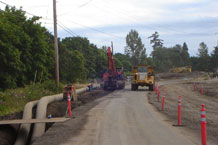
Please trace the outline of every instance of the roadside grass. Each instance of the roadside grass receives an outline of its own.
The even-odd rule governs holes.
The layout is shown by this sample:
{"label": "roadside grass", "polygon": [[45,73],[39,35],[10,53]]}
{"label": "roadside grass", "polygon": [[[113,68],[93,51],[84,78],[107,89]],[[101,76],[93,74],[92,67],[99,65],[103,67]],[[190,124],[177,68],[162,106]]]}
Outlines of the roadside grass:
{"label": "roadside grass", "polygon": [[3,92],[0,92],[0,116],[2,116],[13,113],[22,111],[26,103],[30,102],[31,101],[37,100],[44,96],[51,95],[55,94],[60,93],[63,91],[64,85],[60,83],[60,87],[56,88],[55,81],[49,80],[42,83],[34,83],[36,84],[31,83],[31,84],[24,87],[25,88],[8,89]]}
{"label": "roadside grass", "polygon": [[[31,101],[38,100],[43,97],[45,96],[52,95],[60,93],[62,93],[64,88],[64,86],[61,82],[58,88],[56,86],[55,81],[51,80],[49,80],[42,83],[31,83],[30,85],[26,85],[24,88],[8,89],[3,92],[0,92],[0,116],[2,116],[13,113],[23,111],[25,104]],[[83,82],[85,83],[77,83],[73,84],[75,87],[77,89],[85,87],[87,87],[88,82]]]}

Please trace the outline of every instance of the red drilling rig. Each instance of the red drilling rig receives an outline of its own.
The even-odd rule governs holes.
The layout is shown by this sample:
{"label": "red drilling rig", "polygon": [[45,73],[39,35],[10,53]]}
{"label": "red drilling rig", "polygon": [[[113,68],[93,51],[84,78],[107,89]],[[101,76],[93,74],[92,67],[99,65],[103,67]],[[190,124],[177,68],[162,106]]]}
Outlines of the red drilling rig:
{"label": "red drilling rig", "polygon": [[[113,52],[109,46],[107,50],[108,62],[108,68],[107,73],[106,71],[103,75],[101,86],[106,90],[108,90],[123,89],[125,86],[125,82],[123,74],[122,68],[115,68],[115,66],[113,56]],[[112,48],[113,50],[113,47]]]}

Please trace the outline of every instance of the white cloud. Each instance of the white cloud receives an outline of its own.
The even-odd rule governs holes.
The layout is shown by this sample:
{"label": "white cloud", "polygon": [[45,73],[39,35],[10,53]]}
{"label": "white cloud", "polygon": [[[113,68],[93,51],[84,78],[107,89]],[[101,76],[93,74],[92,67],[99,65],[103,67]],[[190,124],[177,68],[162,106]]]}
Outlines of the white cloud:
{"label": "white cloud", "polygon": [[[149,41],[145,38],[156,30],[160,32],[161,35],[165,36],[170,34],[173,37],[165,37],[168,44],[181,43],[179,42],[186,41],[185,38],[178,35],[184,32],[193,32],[201,30],[207,32],[209,30],[202,26],[196,26],[200,29],[193,29],[193,27],[178,27],[175,22],[182,23],[207,18],[218,18],[217,8],[218,6],[218,2],[214,0],[90,0],[73,0],[57,0],[57,8],[58,20],[73,31],[80,35],[88,37],[91,41],[99,46],[109,44],[112,39],[119,45],[119,51],[122,52],[125,45],[125,40],[121,40],[117,38],[96,32],[87,27],[94,28],[124,38],[131,28],[136,28],[143,37],[143,41],[146,43],[146,47],[150,50]],[[24,10],[39,16],[41,16],[53,19],[53,7],[52,0],[39,0],[35,1],[25,0],[1,0],[11,5],[18,7],[22,6]],[[47,27],[51,31],[53,31],[53,20],[41,20],[42,24]],[[197,46],[200,40],[210,39],[208,36],[203,38],[194,38],[199,41],[193,41],[191,46]],[[175,24],[171,27],[163,27],[162,24],[167,25]],[[123,28],[121,27],[128,26],[126,29],[115,29],[115,27]],[[4,8],[4,4],[0,4],[0,8]],[[207,41],[211,46],[213,45],[211,41]],[[214,28],[209,31],[213,31],[218,30]],[[60,28],[59,26],[59,31],[64,31]],[[67,34],[61,32],[62,35]]]}

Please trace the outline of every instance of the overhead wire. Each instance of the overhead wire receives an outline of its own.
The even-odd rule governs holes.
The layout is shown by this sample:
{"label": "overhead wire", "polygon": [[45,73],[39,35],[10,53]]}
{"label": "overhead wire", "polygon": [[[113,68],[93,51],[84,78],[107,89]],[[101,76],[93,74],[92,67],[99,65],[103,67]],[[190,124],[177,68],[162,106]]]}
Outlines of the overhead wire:
{"label": "overhead wire", "polygon": [[[82,7],[86,6],[87,5],[94,0],[89,0],[89,1],[79,6],[74,8],[74,11],[81,8]],[[58,16],[62,16],[68,14],[72,12],[72,10],[68,11],[58,15]]]}
{"label": "overhead wire", "polygon": [[[62,28],[62,29],[68,33],[73,36],[79,36],[77,34],[73,32],[59,21],[58,26]],[[15,16],[15,17],[23,19],[24,18],[20,16],[15,14],[10,13],[10,15]],[[8,12],[0,9],[1,12],[8,13]],[[49,24],[54,24],[52,23],[46,23]]]}
{"label": "overhead wire", "polygon": [[85,27],[91,30],[102,33],[103,34],[116,38],[121,39],[126,39],[121,37],[120,37],[110,33],[102,31],[103,30],[99,30],[95,28],[93,28],[89,26],[84,25],[74,21],[70,20],[67,21],[75,24],[76,24],[80,26]]}
{"label": "overhead wire", "polygon": [[78,7],[79,8],[83,7],[87,5],[94,0],[89,0],[89,1],[83,4]]}
{"label": "overhead wire", "polygon": [[75,35],[69,31],[59,24],[57,25],[63,29],[63,30],[69,34],[74,37]]}
{"label": "overhead wire", "polygon": [[[108,8],[110,11],[112,9],[118,12],[118,14],[122,14],[122,15],[126,17],[124,18],[125,17],[120,17],[122,18],[130,20],[135,22],[135,23],[144,27],[146,27],[150,29],[157,30],[158,28],[154,26],[146,25],[140,23],[134,18],[133,18],[126,14],[128,12],[125,12],[120,9],[119,10],[114,8],[115,7],[111,7],[107,5],[104,5],[104,8]],[[187,32],[177,31],[172,29],[166,28],[170,31],[180,33],[185,33]],[[99,9],[101,9],[105,11],[105,9],[103,9],[93,4],[92,5]],[[166,29],[165,27],[164,29]]]}
{"label": "overhead wire", "polygon": [[[103,30],[99,30],[95,28],[93,28],[89,26],[84,25],[77,22],[71,20],[70,22],[71,22],[80,26],[90,29],[94,31],[99,32],[106,35],[110,36],[114,38],[122,39],[126,39],[121,37],[120,37],[110,33],[102,31]],[[78,36],[80,35],[78,35],[74,32],[72,31],[64,25],[59,20],[59,26],[63,29],[68,32],[72,35]],[[125,13],[120,10],[119,11],[119,14],[125,15],[123,16],[126,16],[126,19],[133,20],[139,24],[136,19],[131,18]],[[47,18],[47,15],[46,17],[38,16],[34,14],[30,13],[26,11],[23,11],[26,13],[33,16],[43,18],[41,19],[52,20],[54,19]],[[12,6],[0,0],[0,3],[4,4],[11,7],[15,7],[13,6]],[[181,33],[190,34],[192,33],[188,33],[179,31],[171,30],[172,31]],[[86,3],[80,6],[81,7],[86,5],[90,3],[93,0],[91,0]],[[107,5],[107,8],[111,10],[112,9],[114,9],[116,11],[118,11],[118,10],[113,8],[114,7],[108,7]],[[146,26],[146,27],[154,29],[156,29],[156,27],[150,26]],[[97,6],[93,4],[91,4],[95,7],[102,10],[102,8],[100,8]],[[7,11],[4,11],[0,9],[1,11],[5,12]],[[140,25],[142,25],[141,23]],[[105,9],[104,10],[105,12]]]}
{"label": "overhead wire", "polygon": [[72,35],[76,36],[80,36],[71,30],[66,26],[58,20],[57,24],[63,29],[68,32]]}
{"label": "overhead wire", "polygon": [[[85,27],[92,30],[102,33],[106,35],[111,36],[115,38],[124,39],[124,38],[118,36],[105,32],[101,30],[98,30],[98,29],[87,26],[73,21],[70,21],[73,23],[79,25],[83,27]],[[72,36],[72,34],[76,36],[79,36],[77,34],[73,32],[68,28],[62,24],[62,26],[59,24],[60,27],[71,34]],[[34,14],[30,13],[26,11],[23,11],[26,13],[33,16],[39,17],[43,19],[49,20],[53,20],[54,19],[47,18],[41,17],[43,16],[38,16]],[[0,0],[0,3],[4,4],[10,7],[14,7],[10,5],[4,2],[3,2]],[[89,2],[90,4],[90,1]],[[60,21],[59,22],[60,24]]]}
{"label": "overhead wire", "polygon": [[[126,16],[126,19],[128,19],[132,21],[132,20],[136,22],[136,24],[146,27],[153,29],[157,31],[157,27],[153,26],[144,25],[140,23],[138,23],[138,21],[134,18],[130,17],[125,13],[130,13],[127,11],[125,11],[121,8],[117,9],[113,7],[110,7],[110,5],[104,1],[100,1],[102,2],[106,4],[106,5],[103,6],[107,8],[110,10],[112,9],[116,11],[125,16]],[[159,27],[159,29],[169,30],[169,31],[178,33],[182,34],[186,34],[190,35],[193,33],[189,33],[184,31],[179,31],[172,28],[161,28],[161,26],[157,26]],[[99,9],[103,9],[101,8],[100,8],[95,5],[95,7]],[[94,4],[92,4],[93,5],[94,7]],[[104,10],[105,12],[105,9]]]}
{"label": "overhead wire", "polygon": [[[23,10],[21,10],[27,14],[31,15],[32,16],[38,17],[42,19],[50,20],[54,20],[50,18],[41,17],[43,16],[38,16],[36,15]],[[20,10],[18,9],[14,6],[12,6],[0,0],[0,4],[1,3],[5,5],[16,9],[16,10]]]}
{"label": "overhead wire", "polygon": [[[48,3],[46,13],[46,17],[44,18],[48,18],[49,5],[49,1]],[[46,20],[45,23],[43,24],[46,24]]]}

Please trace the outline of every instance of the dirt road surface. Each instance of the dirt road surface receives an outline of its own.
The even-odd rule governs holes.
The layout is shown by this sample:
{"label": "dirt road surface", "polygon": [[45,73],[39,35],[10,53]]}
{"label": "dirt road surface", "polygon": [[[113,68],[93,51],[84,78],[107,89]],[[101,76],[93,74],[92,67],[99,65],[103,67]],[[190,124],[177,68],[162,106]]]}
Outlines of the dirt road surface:
{"label": "dirt road surface", "polygon": [[[149,103],[155,106],[157,110],[166,116],[170,124],[177,124],[177,114],[178,100],[178,96],[182,96],[182,124],[186,126],[180,129],[185,129],[187,133],[193,133],[192,138],[193,139],[193,135],[197,138],[198,144],[201,144],[200,140],[201,136],[200,112],[201,108],[201,104],[205,104],[206,109],[207,131],[207,145],[218,145],[218,98],[217,100],[218,94],[218,90],[217,86],[218,82],[218,79],[213,79],[203,80],[199,81],[186,79],[176,80],[175,79],[170,81],[164,81],[159,83],[160,96],[162,97],[164,92],[166,93],[165,102],[165,110],[161,112],[161,101],[158,102],[157,96],[155,92],[150,92],[148,95],[149,99]],[[197,87],[196,91],[193,90],[193,82],[195,82]],[[204,86],[204,95],[201,94],[201,86]]]}
{"label": "dirt road surface", "polygon": [[164,117],[150,104],[148,102],[148,95],[149,91],[144,89],[140,89],[139,91],[131,91],[129,85],[123,90],[117,90],[103,97],[85,105],[75,109],[73,112],[74,118],[70,120],[63,123],[57,123],[50,129],[41,137],[34,142],[34,145],[54,144],[69,145],[194,145],[193,141],[189,140],[189,138],[184,135],[176,128],[166,122]]}

